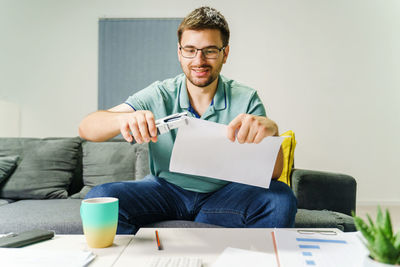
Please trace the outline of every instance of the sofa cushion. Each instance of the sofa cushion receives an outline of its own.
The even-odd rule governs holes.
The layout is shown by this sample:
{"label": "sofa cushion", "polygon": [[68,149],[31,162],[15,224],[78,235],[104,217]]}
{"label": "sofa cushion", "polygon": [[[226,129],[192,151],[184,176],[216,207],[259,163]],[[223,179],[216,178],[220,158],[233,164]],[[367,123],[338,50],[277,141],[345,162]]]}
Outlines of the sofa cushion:
{"label": "sofa cushion", "polygon": [[1,183],[9,177],[14,170],[17,164],[17,162],[19,158],[19,156],[15,155],[11,156],[0,156],[0,185],[1,187]]}
{"label": "sofa cushion", "polygon": [[342,230],[340,231],[349,232],[356,231],[354,221],[352,217],[342,213],[325,210],[316,210],[298,209],[295,220],[295,228],[336,228]]}
{"label": "sofa cushion", "polygon": [[[34,229],[42,229],[53,230],[57,234],[83,234],[82,221],[81,222],[80,211],[81,199],[49,199],[45,200],[22,200],[2,206],[0,206],[0,234],[15,232],[17,233]],[[146,227],[189,228],[220,227],[220,226],[188,221],[177,221],[165,221],[143,226]]]}
{"label": "sofa cushion", "polygon": [[0,206],[10,204],[8,203],[16,202],[14,200],[8,199],[0,199]]}
{"label": "sofa cushion", "polygon": [[3,185],[0,189],[0,197],[14,199],[34,199],[57,198],[67,198],[67,191],[77,164],[77,154],[81,140],[77,138],[50,138],[46,139],[26,138],[2,138],[0,145],[0,156],[5,155],[11,155],[15,154],[20,155],[20,162],[14,172]]}
{"label": "sofa cushion", "polygon": [[82,161],[83,175],[83,189],[77,194],[70,197],[72,198],[83,198],[89,192],[92,187],[105,183],[140,179],[149,174],[148,159],[148,150],[147,145],[132,144],[119,140],[116,140],[108,142],[100,142],[100,143],[85,141],[82,144],[82,149],[83,157]]}
{"label": "sofa cushion", "polygon": [[352,211],[355,211],[356,197],[356,189],[357,185],[356,181],[353,177],[344,174],[321,171],[294,169],[292,176],[292,189],[298,201],[298,208],[312,210],[324,210],[322,209],[330,210],[350,215]]}
{"label": "sofa cushion", "polygon": [[83,234],[81,219],[80,218],[80,209],[81,199],[47,199],[45,200],[22,200],[0,206],[0,234],[15,232],[17,233],[34,229],[41,229],[54,230],[56,234]]}
{"label": "sofa cushion", "polygon": [[169,220],[167,221],[163,221],[150,224],[143,226],[143,228],[224,228],[221,226],[199,222],[180,220]]}

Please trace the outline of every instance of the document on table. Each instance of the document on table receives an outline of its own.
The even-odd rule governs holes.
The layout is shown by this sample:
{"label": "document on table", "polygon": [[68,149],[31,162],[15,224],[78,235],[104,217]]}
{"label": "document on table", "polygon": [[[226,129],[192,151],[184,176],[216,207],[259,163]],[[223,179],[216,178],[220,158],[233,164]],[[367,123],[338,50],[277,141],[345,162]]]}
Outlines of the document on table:
{"label": "document on table", "polygon": [[273,267],[277,267],[277,264],[275,255],[262,252],[253,251],[235,248],[227,247],[223,252],[218,258],[215,263],[212,264],[211,267],[241,267],[245,266],[258,267],[266,267],[264,266]]}
{"label": "document on table", "polygon": [[303,266],[310,267],[335,267],[339,266],[344,267],[357,267],[362,266],[364,258],[369,253],[360,240],[360,235],[358,232],[352,233],[346,233],[328,234],[322,232],[310,231],[303,233],[299,230],[291,230],[277,229],[274,231],[278,257],[280,262],[279,267]]}
{"label": "document on table", "polygon": [[187,118],[187,123],[179,128],[173,149],[170,162],[170,171],[194,175],[204,176],[219,179],[262,187],[268,188],[269,186],[279,149],[284,137],[268,137],[258,144],[241,144],[236,141],[232,143],[227,137],[227,126],[225,125],[194,118]]}
{"label": "document on table", "polygon": [[1,266],[10,266],[17,267],[36,266],[40,267],[47,266],[67,267],[74,266],[86,266],[94,259],[96,255],[89,251],[71,251],[57,250],[59,251],[51,250],[36,249],[26,248],[0,248],[0,252]]}

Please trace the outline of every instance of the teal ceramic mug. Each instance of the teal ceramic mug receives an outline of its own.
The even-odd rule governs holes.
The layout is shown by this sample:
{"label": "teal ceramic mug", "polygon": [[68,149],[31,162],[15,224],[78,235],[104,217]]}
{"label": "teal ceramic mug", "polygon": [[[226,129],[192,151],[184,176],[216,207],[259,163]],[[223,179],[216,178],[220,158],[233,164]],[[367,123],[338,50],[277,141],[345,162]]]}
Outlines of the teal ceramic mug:
{"label": "teal ceramic mug", "polygon": [[113,243],[117,228],[118,220],[118,215],[119,201],[117,198],[107,197],[101,197],[99,198],[94,198],[86,199],[81,202],[80,212],[82,221],[84,234],[86,238],[88,245],[93,248],[104,248],[112,245]]}

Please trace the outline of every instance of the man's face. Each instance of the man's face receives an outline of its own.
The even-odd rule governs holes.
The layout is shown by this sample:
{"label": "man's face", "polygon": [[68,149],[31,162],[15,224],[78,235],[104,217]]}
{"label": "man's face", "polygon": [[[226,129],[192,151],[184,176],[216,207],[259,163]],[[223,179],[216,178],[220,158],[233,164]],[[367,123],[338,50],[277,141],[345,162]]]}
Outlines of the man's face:
{"label": "man's face", "polygon": [[[183,57],[182,52],[179,48],[179,43],[178,46],[178,56],[182,69],[190,83],[199,87],[205,87],[211,84],[218,76],[222,68],[222,65],[226,62],[229,51],[229,45],[223,50],[218,53],[218,58],[214,59],[210,59],[206,58],[202,51],[197,51],[195,58],[187,58]],[[220,31],[216,29],[206,29],[204,30],[185,30],[182,34],[180,45],[180,47],[193,49],[214,48],[222,48],[223,46]]]}

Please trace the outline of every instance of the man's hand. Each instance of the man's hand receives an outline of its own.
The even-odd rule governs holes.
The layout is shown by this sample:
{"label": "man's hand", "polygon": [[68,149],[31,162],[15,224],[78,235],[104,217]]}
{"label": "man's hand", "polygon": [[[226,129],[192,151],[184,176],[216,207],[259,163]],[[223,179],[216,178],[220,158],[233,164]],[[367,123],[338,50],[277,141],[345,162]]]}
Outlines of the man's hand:
{"label": "man's hand", "polygon": [[148,143],[148,142],[152,141],[153,142],[157,142],[157,130],[153,113],[151,111],[143,110],[139,110],[132,113],[122,113],[118,116],[118,120],[120,127],[120,131],[122,135],[127,142],[132,142],[134,138],[134,140],[140,144],[144,142]]}
{"label": "man's hand", "polygon": [[[236,137],[239,143],[254,143],[258,144],[267,136],[279,136],[278,128],[277,124],[273,121],[265,117],[261,116],[257,116],[249,114],[240,114],[233,120],[232,120],[228,126],[228,130],[227,135],[229,139],[233,142],[235,141],[235,134],[236,132]],[[283,155],[282,148],[280,148],[277,158],[275,162],[274,170],[272,175],[272,179],[277,179],[280,177],[283,167]]]}
{"label": "man's hand", "polygon": [[249,114],[239,114],[235,119],[231,121],[228,127],[227,137],[233,142],[235,141],[235,133],[237,133],[236,137],[239,143],[260,143],[265,137],[270,136],[278,136],[278,128],[276,123],[266,117],[261,116],[257,116]]}

